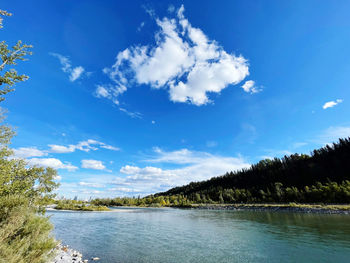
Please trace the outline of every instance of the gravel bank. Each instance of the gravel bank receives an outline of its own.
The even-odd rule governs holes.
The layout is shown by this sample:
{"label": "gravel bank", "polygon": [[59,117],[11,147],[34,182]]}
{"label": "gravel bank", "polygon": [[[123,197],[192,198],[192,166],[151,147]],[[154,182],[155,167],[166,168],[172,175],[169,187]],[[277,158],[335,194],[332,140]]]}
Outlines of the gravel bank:
{"label": "gravel bank", "polygon": [[57,250],[57,254],[53,261],[50,263],[85,263],[89,261],[87,259],[83,260],[82,254],[72,249],[67,246],[63,246],[62,244],[59,244],[56,249]]}
{"label": "gravel bank", "polygon": [[265,211],[288,212],[309,213],[330,214],[350,214],[350,210],[334,209],[306,207],[279,206],[273,205],[269,206],[257,205],[199,205],[197,206],[192,206],[191,208],[197,209],[218,210],[240,210],[261,211]]}

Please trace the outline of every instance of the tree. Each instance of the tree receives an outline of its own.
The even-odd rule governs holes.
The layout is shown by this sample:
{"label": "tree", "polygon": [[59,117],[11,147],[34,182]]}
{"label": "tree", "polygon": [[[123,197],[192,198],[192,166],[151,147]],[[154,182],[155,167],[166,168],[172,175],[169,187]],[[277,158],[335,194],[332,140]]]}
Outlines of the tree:
{"label": "tree", "polygon": [[[6,69],[10,66],[16,65],[16,64],[19,59],[21,61],[28,60],[24,57],[33,53],[29,50],[33,47],[31,45],[23,44],[20,39],[12,48],[9,48],[5,41],[0,41],[0,55],[1,59],[0,70],[1,73],[0,78],[0,101],[4,100],[3,96],[10,92],[14,90],[13,87],[16,83],[27,80],[29,78],[26,74],[19,75],[14,68]],[[3,19],[2,16],[12,16],[12,14],[7,12],[3,10],[0,10],[0,28],[3,28],[2,23]]]}
{"label": "tree", "polygon": [[[48,218],[44,216],[44,205],[45,201],[53,196],[52,192],[59,185],[53,181],[57,174],[53,168],[31,167],[23,160],[13,158],[12,153],[8,146],[14,133],[11,128],[4,124],[4,114],[0,111],[0,155],[0,261],[11,263],[43,263],[49,260],[55,246],[56,242],[51,234],[52,226]],[[0,44],[0,55],[1,59],[0,70],[0,101],[4,100],[4,95],[12,91],[15,83],[28,79],[27,75],[18,75],[15,69],[6,67],[16,65],[16,60],[25,60],[25,56],[31,54],[29,50],[30,46],[18,41],[16,45],[10,49],[3,40]],[[12,16],[7,12],[0,9],[0,28],[2,28],[2,16]]]}

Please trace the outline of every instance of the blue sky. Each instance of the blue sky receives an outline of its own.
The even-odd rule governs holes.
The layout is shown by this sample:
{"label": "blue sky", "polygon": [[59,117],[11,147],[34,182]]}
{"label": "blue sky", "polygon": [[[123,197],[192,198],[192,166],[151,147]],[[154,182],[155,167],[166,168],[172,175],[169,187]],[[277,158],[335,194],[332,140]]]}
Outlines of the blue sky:
{"label": "blue sky", "polygon": [[18,85],[15,92],[9,95],[1,107],[8,108],[7,122],[16,128],[17,134],[11,145],[17,157],[25,158],[32,165],[52,166],[58,169],[60,184],[59,195],[70,197],[77,195],[81,198],[107,196],[144,195],[165,190],[171,187],[220,175],[228,171],[243,168],[261,159],[293,153],[308,153],[313,149],[350,135],[350,105],[349,76],[350,38],[349,1],[120,1],[33,1],[4,0],[0,8],[13,13],[12,17],[5,19],[1,37],[11,45],[19,39],[34,46],[33,53],[29,61],[18,63],[17,70],[30,76],[29,80]]}

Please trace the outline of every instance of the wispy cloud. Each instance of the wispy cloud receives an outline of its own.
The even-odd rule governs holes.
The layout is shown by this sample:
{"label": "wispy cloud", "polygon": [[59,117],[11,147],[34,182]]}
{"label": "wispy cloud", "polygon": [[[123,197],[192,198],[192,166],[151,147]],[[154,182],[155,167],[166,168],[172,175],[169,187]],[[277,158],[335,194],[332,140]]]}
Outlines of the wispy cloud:
{"label": "wispy cloud", "polygon": [[[52,53],[48,53],[52,56],[58,58],[59,61],[62,67],[61,66],[62,71],[68,74],[69,75],[69,79],[72,83],[73,82],[82,77],[85,70],[82,66],[73,67],[69,57],[61,55],[61,54],[50,52]],[[92,73],[90,72],[86,73],[89,75]]]}
{"label": "wispy cloud", "polygon": [[[211,102],[207,93],[219,93],[228,86],[232,84],[237,84],[243,80],[249,73],[247,60],[242,56],[237,56],[226,52],[215,40],[211,40],[205,35],[201,29],[193,27],[184,15],[184,8],[182,5],[173,18],[166,18],[160,19],[155,16],[154,9],[144,8],[156,22],[160,30],[155,33],[155,44],[151,45],[130,47],[118,53],[115,64],[110,68],[104,69],[114,83],[116,87],[129,87],[135,84],[139,85],[146,84],[156,89],[163,88],[168,89],[170,100],[174,102],[187,102],[199,106]],[[121,93],[113,94],[100,89],[99,92],[101,96],[116,101]]]}
{"label": "wispy cloud", "polygon": [[145,24],[145,22],[141,22],[141,23],[137,29],[137,31],[141,31]]}
{"label": "wispy cloud", "polygon": [[69,79],[72,83],[73,82],[79,78],[80,78],[84,71],[85,71],[83,67],[82,66],[78,66],[78,67],[73,68],[69,77]]}
{"label": "wispy cloud", "polygon": [[142,115],[143,116],[141,113],[137,112],[133,112],[121,107],[119,107],[119,110],[123,112],[132,118],[135,118],[142,119]]}
{"label": "wispy cloud", "polygon": [[338,100],[326,102],[322,107],[324,109],[331,108],[343,102],[343,100],[341,99],[336,99]]}
{"label": "wispy cloud", "polygon": [[102,142],[91,139],[87,139],[89,140],[79,142],[79,143],[74,145],[72,144],[68,145],[68,146],[52,144],[48,145],[50,148],[50,152],[53,153],[71,153],[75,151],[75,150],[79,150],[83,151],[88,152],[92,150],[94,151],[100,149],[98,148],[102,148],[115,151],[119,151],[121,149],[120,148],[106,144]]}
{"label": "wispy cloud", "polygon": [[129,189],[128,191],[124,191],[124,194],[133,193],[148,194],[166,190],[172,187],[182,185],[194,181],[199,181],[211,178],[212,177],[222,175],[227,172],[236,170],[250,166],[242,157],[227,157],[215,155],[204,152],[197,152],[184,149],[168,152],[162,150],[156,147],[154,150],[154,156],[144,161],[151,163],[176,165],[180,167],[176,168],[170,169],[164,169],[153,166],[148,166],[142,167],[131,165],[125,165],[120,169],[120,173],[127,175],[126,177],[117,177],[112,183],[120,188]]}
{"label": "wispy cloud", "polygon": [[102,188],[106,186],[104,184],[96,183],[87,182],[81,181],[83,182],[79,182],[80,187],[81,186],[85,186],[95,188]]}
{"label": "wispy cloud", "polygon": [[24,158],[35,157],[39,157],[46,156],[47,154],[47,152],[42,150],[40,150],[35,147],[19,147],[21,148],[13,149],[15,159],[16,158]]}
{"label": "wispy cloud", "polygon": [[45,167],[50,167],[56,169],[65,169],[69,171],[73,171],[78,169],[79,168],[75,166],[68,162],[64,163],[58,159],[54,158],[30,158],[32,159],[28,159],[28,164],[31,165],[35,165]]}
{"label": "wispy cloud", "polygon": [[313,141],[317,143],[325,145],[328,144],[335,142],[337,142],[339,138],[345,138],[350,137],[350,127],[344,126],[331,126],[325,130],[318,136]]}

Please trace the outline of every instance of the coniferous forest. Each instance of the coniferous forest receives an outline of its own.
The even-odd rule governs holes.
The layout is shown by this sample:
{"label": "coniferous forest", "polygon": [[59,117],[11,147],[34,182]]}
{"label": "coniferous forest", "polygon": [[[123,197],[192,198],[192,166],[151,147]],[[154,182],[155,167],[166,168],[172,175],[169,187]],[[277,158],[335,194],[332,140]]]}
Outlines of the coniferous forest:
{"label": "coniferous forest", "polygon": [[301,154],[295,154],[281,158],[283,159],[275,158],[272,160],[268,159],[262,160],[249,168],[234,172],[229,172],[222,176],[212,178],[209,180],[201,182],[193,182],[185,186],[173,188],[165,192],[156,194],[155,196],[168,196],[181,195],[186,197],[190,201],[196,203],[205,203],[216,202],[223,203],[246,202],[289,202],[312,203],[350,203],[350,138],[344,138],[338,142],[313,151],[311,155]]}
{"label": "coniferous forest", "polygon": [[278,158],[262,160],[249,168],[234,172],[229,172],[222,176],[212,178],[206,181],[198,182],[193,182],[187,185],[170,189],[170,190],[141,198],[131,198],[125,197],[94,199],[91,204],[111,206],[176,206],[185,207],[194,204],[229,203],[308,203],[341,204],[350,203],[350,137],[338,142],[313,151],[311,155],[301,154],[295,154]]}

